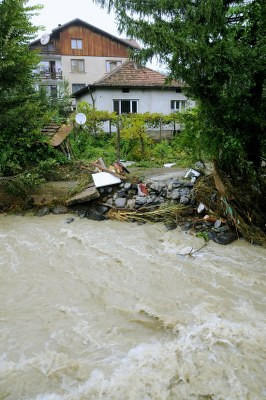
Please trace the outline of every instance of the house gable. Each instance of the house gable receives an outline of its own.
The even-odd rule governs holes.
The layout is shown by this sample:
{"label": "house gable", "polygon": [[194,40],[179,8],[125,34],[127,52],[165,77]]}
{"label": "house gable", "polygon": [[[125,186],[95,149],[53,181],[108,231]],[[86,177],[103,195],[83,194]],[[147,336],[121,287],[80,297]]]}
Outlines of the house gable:
{"label": "house gable", "polygon": [[[55,53],[63,55],[87,56],[100,57],[120,57],[127,58],[129,54],[129,49],[138,48],[138,45],[133,41],[120,39],[89,24],[79,19],[76,19],[58,27],[52,31],[50,42],[48,45],[42,46],[39,39],[31,43],[30,47],[41,52],[49,52],[49,45],[51,52],[53,47]],[[82,48],[74,49],[71,46],[71,39],[82,40]]]}

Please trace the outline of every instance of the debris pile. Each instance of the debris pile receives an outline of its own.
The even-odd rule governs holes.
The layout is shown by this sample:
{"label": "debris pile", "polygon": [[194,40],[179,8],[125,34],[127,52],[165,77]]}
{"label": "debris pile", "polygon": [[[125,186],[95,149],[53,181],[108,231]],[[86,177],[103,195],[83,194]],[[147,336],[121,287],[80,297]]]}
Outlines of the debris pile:
{"label": "debris pile", "polygon": [[[174,229],[179,225],[182,230],[223,245],[231,243],[243,232],[235,227],[242,222],[234,210],[219,193],[213,174],[204,175],[202,162],[195,165],[195,169],[189,169],[183,178],[164,175],[137,181],[131,177],[126,165],[121,162],[117,162],[107,168],[103,160],[99,159],[91,165],[90,171],[93,181],[79,193],[69,198],[65,203],[69,210],[77,213],[79,217],[100,221],[111,219],[121,221],[135,221],[139,223],[152,222],[163,222],[168,229]],[[260,236],[252,237],[254,243],[261,243]],[[42,215],[41,209],[38,215]],[[44,210],[44,216],[48,210]]]}
{"label": "debris pile", "polygon": [[[212,212],[209,204],[197,201],[196,195],[195,184],[202,175],[201,168],[188,170],[183,178],[168,178],[159,181],[152,179],[136,182],[131,182],[129,172],[122,162],[117,162],[108,168],[105,165],[103,160],[99,159],[93,165],[95,169],[92,176],[94,182],[82,192],[67,201],[66,205],[71,206],[80,217],[100,221],[107,219],[114,219],[120,221],[135,221],[139,223],[152,222],[163,222],[169,229],[173,229],[180,225],[183,231],[187,231],[222,244],[230,243],[238,237],[230,228],[225,219],[221,219]],[[87,198],[90,192],[91,198]]]}

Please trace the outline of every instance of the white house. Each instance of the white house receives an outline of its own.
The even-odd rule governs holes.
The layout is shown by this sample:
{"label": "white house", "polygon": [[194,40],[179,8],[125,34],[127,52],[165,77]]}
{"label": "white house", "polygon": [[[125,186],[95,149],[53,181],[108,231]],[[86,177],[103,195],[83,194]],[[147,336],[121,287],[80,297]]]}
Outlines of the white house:
{"label": "white house", "polygon": [[[136,113],[155,112],[162,113],[166,115],[172,112],[181,111],[189,107],[194,107],[194,102],[189,100],[184,93],[184,84],[179,81],[174,81],[169,84],[165,84],[166,76],[156,71],[139,65],[131,61],[127,61],[94,83],[83,88],[72,96],[76,97],[77,103],[85,101],[94,106],[99,110],[105,110],[119,114],[126,113]],[[163,131],[173,131],[173,126],[166,126]],[[177,131],[180,128],[176,127]]]}

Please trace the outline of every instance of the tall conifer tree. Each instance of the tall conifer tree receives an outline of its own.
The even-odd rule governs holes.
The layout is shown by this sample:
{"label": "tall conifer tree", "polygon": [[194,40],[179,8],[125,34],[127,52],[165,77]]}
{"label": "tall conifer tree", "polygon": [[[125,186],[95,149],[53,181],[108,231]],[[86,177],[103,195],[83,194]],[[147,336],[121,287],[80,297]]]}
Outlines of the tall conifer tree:
{"label": "tall conifer tree", "polygon": [[221,169],[232,177],[239,176],[245,177],[259,168],[262,156],[265,152],[265,102],[266,19],[266,0],[144,0],[94,0],[99,4],[115,11],[120,31],[125,31],[128,36],[141,40],[144,46],[136,55],[139,60],[149,60],[155,55],[168,66],[172,78],[182,79],[187,83],[189,94],[198,102],[200,112],[199,116],[204,126],[201,132],[200,142]]}

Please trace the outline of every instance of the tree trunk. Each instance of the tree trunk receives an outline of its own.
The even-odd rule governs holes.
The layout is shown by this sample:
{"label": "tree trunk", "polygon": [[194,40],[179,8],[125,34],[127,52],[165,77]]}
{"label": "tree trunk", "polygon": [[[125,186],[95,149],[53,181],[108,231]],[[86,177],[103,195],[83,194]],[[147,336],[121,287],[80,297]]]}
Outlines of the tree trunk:
{"label": "tree trunk", "polygon": [[141,149],[141,153],[143,157],[145,153],[145,147],[144,140],[142,135],[140,135],[140,139]]}
{"label": "tree trunk", "polygon": [[117,126],[116,142],[116,156],[118,162],[120,159],[120,125],[118,121]]}

